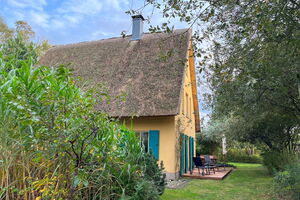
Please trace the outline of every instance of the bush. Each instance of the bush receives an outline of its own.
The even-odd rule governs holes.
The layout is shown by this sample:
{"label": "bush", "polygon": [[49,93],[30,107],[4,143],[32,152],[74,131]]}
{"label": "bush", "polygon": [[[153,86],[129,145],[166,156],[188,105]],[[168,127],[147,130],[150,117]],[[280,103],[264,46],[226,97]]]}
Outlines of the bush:
{"label": "bush", "polygon": [[218,156],[221,161],[232,162],[250,163],[262,163],[262,159],[260,155],[256,154],[252,155],[247,154],[244,150],[236,149],[232,149],[228,151],[225,157],[222,155],[220,155]]}
{"label": "bush", "polygon": [[150,153],[147,153],[144,160],[145,166],[145,178],[153,183],[155,183],[154,184],[159,195],[162,195],[164,191],[166,183],[165,180],[166,176],[167,175],[163,172],[164,168],[163,162],[160,163],[160,167],[158,167],[156,158]]}
{"label": "bush", "polygon": [[196,143],[197,141],[196,150],[196,155],[217,155],[220,150],[220,143],[205,137],[203,134],[197,134],[196,137]]}
{"label": "bush", "polygon": [[153,158],[143,152],[139,141],[134,132],[128,130],[102,112],[96,112],[94,108],[97,98],[93,90],[84,91],[77,86],[68,68],[62,66],[55,68],[44,66],[36,66],[36,59],[25,51],[32,52],[34,46],[22,42],[20,38],[8,40],[9,44],[0,45],[0,199],[24,199],[33,200],[41,199],[45,200],[56,199],[111,200],[123,198],[135,199],[144,196],[148,199],[156,199],[163,191],[162,173]]}
{"label": "bush", "polygon": [[275,190],[278,194],[280,197],[291,198],[289,199],[299,200],[300,198],[300,162],[299,160],[285,167],[285,169],[286,170],[275,173],[274,182],[275,186]]}
{"label": "bush", "polygon": [[267,168],[270,174],[274,174],[279,171],[283,171],[285,168],[285,167],[294,163],[296,159],[296,154],[290,152],[285,150],[285,151],[278,152],[280,151],[274,151],[264,152],[262,155],[263,159],[263,163]]}

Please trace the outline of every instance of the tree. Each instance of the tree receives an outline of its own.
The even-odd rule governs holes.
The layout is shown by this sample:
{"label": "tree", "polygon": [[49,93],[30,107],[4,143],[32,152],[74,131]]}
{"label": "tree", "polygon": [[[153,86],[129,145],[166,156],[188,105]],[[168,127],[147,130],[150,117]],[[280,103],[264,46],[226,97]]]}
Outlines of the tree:
{"label": "tree", "polygon": [[[44,40],[37,44],[38,43],[31,43],[35,36],[35,32],[32,29],[30,25],[25,21],[16,21],[15,24],[15,28],[9,28],[7,24],[5,23],[4,19],[0,17],[0,44],[4,44],[11,39],[15,38],[16,37],[21,37],[24,42],[32,45],[35,46],[35,50],[38,56],[40,56],[50,48],[51,46],[47,40]],[[25,50],[24,48],[23,51]]]}
{"label": "tree", "polygon": [[0,18],[0,43],[4,41],[8,38],[12,37],[13,33],[13,30],[9,28],[3,19],[4,18]]}
{"label": "tree", "polygon": [[[172,31],[171,18],[177,18],[188,23],[191,27],[196,25],[202,28],[195,31],[193,36],[195,47],[199,47],[200,41],[211,45],[205,50],[196,48],[195,55],[201,60],[199,68],[205,71],[208,83],[212,90],[209,103],[212,108],[212,118],[217,120],[232,116],[240,121],[232,130],[237,139],[265,145],[266,149],[280,151],[286,148],[294,150],[299,143],[300,102],[299,93],[300,39],[299,20],[300,12],[300,2],[295,0],[261,1],[231,0],[206,0],[202,1],[194,0],[165,0],[161,1],[149,0],[146,5],[152,5],[156,8],[161,9],[166,21],[160,26],[150,28],[154,31]],[[234,130],[241,130],[239,133]]]}

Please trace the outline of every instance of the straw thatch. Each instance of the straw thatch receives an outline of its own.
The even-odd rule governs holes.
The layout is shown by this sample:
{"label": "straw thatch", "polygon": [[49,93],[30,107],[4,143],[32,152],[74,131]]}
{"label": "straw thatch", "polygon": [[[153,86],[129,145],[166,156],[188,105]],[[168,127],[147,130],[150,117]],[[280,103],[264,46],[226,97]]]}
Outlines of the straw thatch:
{"label": "straw thatch", "polygon": [[[185,29],[183,30],[176,30],[173,34],[160,33],[144,34],[141,40],[132,42],[130,36],[110,39],[66,45],[62,45],[51,48],[41,59],[40,63],[50,66],[56,66],[62,64],[69,64],[74,71],[75,76],[80,76],[85,80],[89,80],[89,84],[93,84],[101,83],[107,86],[109,92],[112,98],[110,105],[105,102],[97,104],[96,109],[106,111],[112,116],[150,116],[173,115],[178,114],[180,99],[180,92],[183,86],[184,68],[188,54],[189,42],[191,38],[191,32]],[[123,93],[125,101],[115,97]]]}

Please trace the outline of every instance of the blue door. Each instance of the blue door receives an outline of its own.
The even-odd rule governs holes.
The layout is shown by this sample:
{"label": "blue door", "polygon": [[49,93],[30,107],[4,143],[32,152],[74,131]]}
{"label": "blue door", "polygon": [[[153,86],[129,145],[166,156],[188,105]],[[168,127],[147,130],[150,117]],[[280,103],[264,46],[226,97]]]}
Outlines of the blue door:
{"label": "blue door", "polygon": [[150,130],[149,133],[149,148],[151,153],[152,151],[153,156],[158,160],[159,160],[159,131],[157,130]]}

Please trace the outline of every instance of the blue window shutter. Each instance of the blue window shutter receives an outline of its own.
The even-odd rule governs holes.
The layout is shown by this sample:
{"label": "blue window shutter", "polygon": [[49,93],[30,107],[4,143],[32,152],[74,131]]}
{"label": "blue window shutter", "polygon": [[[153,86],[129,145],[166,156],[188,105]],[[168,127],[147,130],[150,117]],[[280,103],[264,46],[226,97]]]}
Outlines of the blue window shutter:
{"label": "blue window shutter", "polygon": [[189,156],[188,143],[188,137],[189,136],[185,135],[185,173],[187,173],[189,169],[189,157],[188,154]]}
{"label": "blue window shutter", "polygon": [[185,141],[184,134],[181,133],[180,136],[180,144],[181,142],[180,147],[180,175],[183,175],[184,173],[184,152],[185,146],[184,139]]}
{"label": "blue window shutter", "polygon": [[192,137],[190,137],[190,170],[193,170],[194,166],[193,160],[194,154],[194,138]]}
{"label": "blue window shutter", "polygon": [[193,158],[195,155],[194,154],[195,150],[195,146],[194,137],[192,137],[192,154]]}
{"label": "blue window shutter", "polygon": [[158,160],[159,160],[159,133],[161,133],[157,130],[150,130],[149,133],[149,148],[151,151],[154,157]]}

